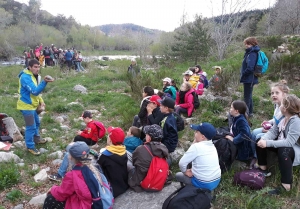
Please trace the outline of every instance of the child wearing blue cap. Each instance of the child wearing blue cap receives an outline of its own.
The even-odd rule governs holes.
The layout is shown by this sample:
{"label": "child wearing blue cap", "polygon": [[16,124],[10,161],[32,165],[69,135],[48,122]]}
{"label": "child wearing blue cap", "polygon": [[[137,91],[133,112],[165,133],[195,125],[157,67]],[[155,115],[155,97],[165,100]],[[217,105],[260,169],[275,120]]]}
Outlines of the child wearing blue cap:
{"label": "child wearing blue cap", "polygon": [[[181,185],[191,184],[198,188],[213,190],[218,186],[221,178],[221,170],[219,164],[218,156],[217,151],[211,139],[216,135],[216,130],[212,124],[208,123],[203,123],[199,124],[190,125],[191,129],[195,130],[194,139],[193,143],[180,160],[179,165],[181,171],[176,174],[177,181],[181,182]],[[188,163],[192,163],[192,169],[187,169]]]}

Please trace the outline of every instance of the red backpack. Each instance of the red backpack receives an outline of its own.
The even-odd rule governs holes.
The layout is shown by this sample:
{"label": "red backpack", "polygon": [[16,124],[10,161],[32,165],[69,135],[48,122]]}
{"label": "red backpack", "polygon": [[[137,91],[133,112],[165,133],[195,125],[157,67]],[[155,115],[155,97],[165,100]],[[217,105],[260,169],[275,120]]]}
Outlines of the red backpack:
{"label": "red backpack", "polygon": [[106,133],[106,129],[104,125],[102,125],[104,124],[98,121],[94,121],[94,123],[97,127],[98,131],[98,139],[100,139],[104,137]]}
{"label": "red backpack", "polygon": [[156,156],[153,156],[153,155],[150,151],[147,146],[143,145],[152,157],[151,163],[146,176],[142,182],[141,183],[141,187],[146,191],[156,192],[157,191],[161,191],[163,188],[168,176],[169,168],[168,164],[165,158],[160,158]]}

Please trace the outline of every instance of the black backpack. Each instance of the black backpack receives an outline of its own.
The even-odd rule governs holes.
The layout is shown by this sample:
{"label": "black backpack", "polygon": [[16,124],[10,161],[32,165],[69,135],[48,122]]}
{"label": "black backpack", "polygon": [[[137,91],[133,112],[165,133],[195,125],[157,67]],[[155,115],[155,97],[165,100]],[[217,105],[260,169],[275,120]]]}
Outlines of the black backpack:
{"label": "black backpack", "polygon": [[214,144],[218,153],[220,169],[221,169],[221,173],[224,173],[230,169],[232,164],[236,157],[237,153],[237,149],[233,142],[225,138],[220,138],[218,139],[213,141]]}
{"label": "black backpack", "polygon": [[173,114],[176,120],[177,130],[177,131],[181,131],[184,130],[185,126],[185,122],[180,115],[175,112],[173,112]]}
{"label": "black backpack", "polygon": [[191,185],[187,185],[185,186],[180,188],[174,192],[165,200],[163,204],[162,209],[210,209],[211,207],[210,203],[212,199],[210,190],[197,188],[195,186]]}
{"label": "black backpack", "polygon": [[197,109],[199,108],[200,104],[200,102],[197,94],[195,93],[197,92],[192,92],[192,94],[194,98],[194,103],[193,101],[194,105],[194,108]]}

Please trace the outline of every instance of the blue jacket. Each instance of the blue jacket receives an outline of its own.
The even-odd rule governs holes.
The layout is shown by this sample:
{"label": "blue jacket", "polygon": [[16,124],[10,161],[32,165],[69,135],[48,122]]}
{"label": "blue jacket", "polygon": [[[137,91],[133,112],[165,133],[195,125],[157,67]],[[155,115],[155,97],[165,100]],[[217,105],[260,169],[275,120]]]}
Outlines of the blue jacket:
{"label": "blue jacket", "polygon": [[254,76],[254,69],[257,62],[257,57],[259,50],[260,52],[260,47],[257,45],[246,49],[245,51],[244,58],[241,69],[241,73],[240,82],[243,83],[248,83],[257,84],[258,82],[258,77]]}
{"label": "blue jacket", "polygon": [[247,160],[254,156],[255,150],[255,143],[250,141],[248,141],[252,139],[251,130],[249,125],[248,122],[245,117],[242,114],[238,116],[233,118],[232,131],[234,136],[233,141],[233,142],[236,146],[238,150],[238,154],[237,159],[240,160]]}
{"label": "blue jacket", "polygon": [[65,54],[65,59],[68,60],[72,60],[73,55],[72,54],[70,51],[67,51]]}
{"label": "blue jacket", "polygon": [[165,114],[165,118],[161,121],[161,126],[163,130],[163,138],[161,142],[166,146],[169,152],[169,153],[174,152],[175,148],[176,149],[178,141],[178,136],[176,120],[173,114],[171,113],[167,113],[169,114]]}
{"label": "blue jacket", "polygon": [[134,153],[133,152],[138,146],[143,144],[143,142],[140,138],[133,136],[129,136],[125,138],[124,143],[125,146],[127,151],[129,151],[130,153]]}
{"label": "blue jacket", "polygon": [[42,98],[39,94],[44,90],[47,84],[48,83],[43,80],[41,82],[41,78],[39,74],[38,78],[38,82],[30,70],[26,69],[25,69],[20,72],[19,77],[19,94],[20,94],[19,98],[17,102],[17,109],[20,110],[35,110],[38,106],[40,103],[44,103]]}

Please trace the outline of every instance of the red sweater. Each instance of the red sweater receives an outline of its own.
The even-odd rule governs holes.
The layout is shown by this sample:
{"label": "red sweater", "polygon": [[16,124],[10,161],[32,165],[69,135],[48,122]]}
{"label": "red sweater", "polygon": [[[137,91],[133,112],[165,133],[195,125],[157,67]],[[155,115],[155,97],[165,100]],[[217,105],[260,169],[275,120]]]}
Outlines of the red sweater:
{"label": "red sweater", "polygon": [[63,179],[61,185],[59,186],[54,185],[51,189],[51,193],[55,199],[62,202],[62,201],[66,201],[65,209],[73,209],[77,208],[84,209],[91,209],[92,203],[92,197],[88,187],[80,170],[73,170],[69,172],[68,172]]}
{"label": "red sweater", "polygon": [[187,110],[188,117],[190,117],[194,110],[194,95],[193,97],[192,92],[194,92],[194,89],[192,89],[188,91],[185,95],[184,99],[184,103],[179,104],[180,101],[179,92],[176,93],[176,99],[175,104],[180,106],[182,108],[188,109]]}
{"label": "red sweater", "polygon": [[80,135],[81,136],[85,138],[91,139],[96,142],[98,141],[98,129],[96,125],[95,125],[93,121],[92,121],[88,123],[85,129]]}

